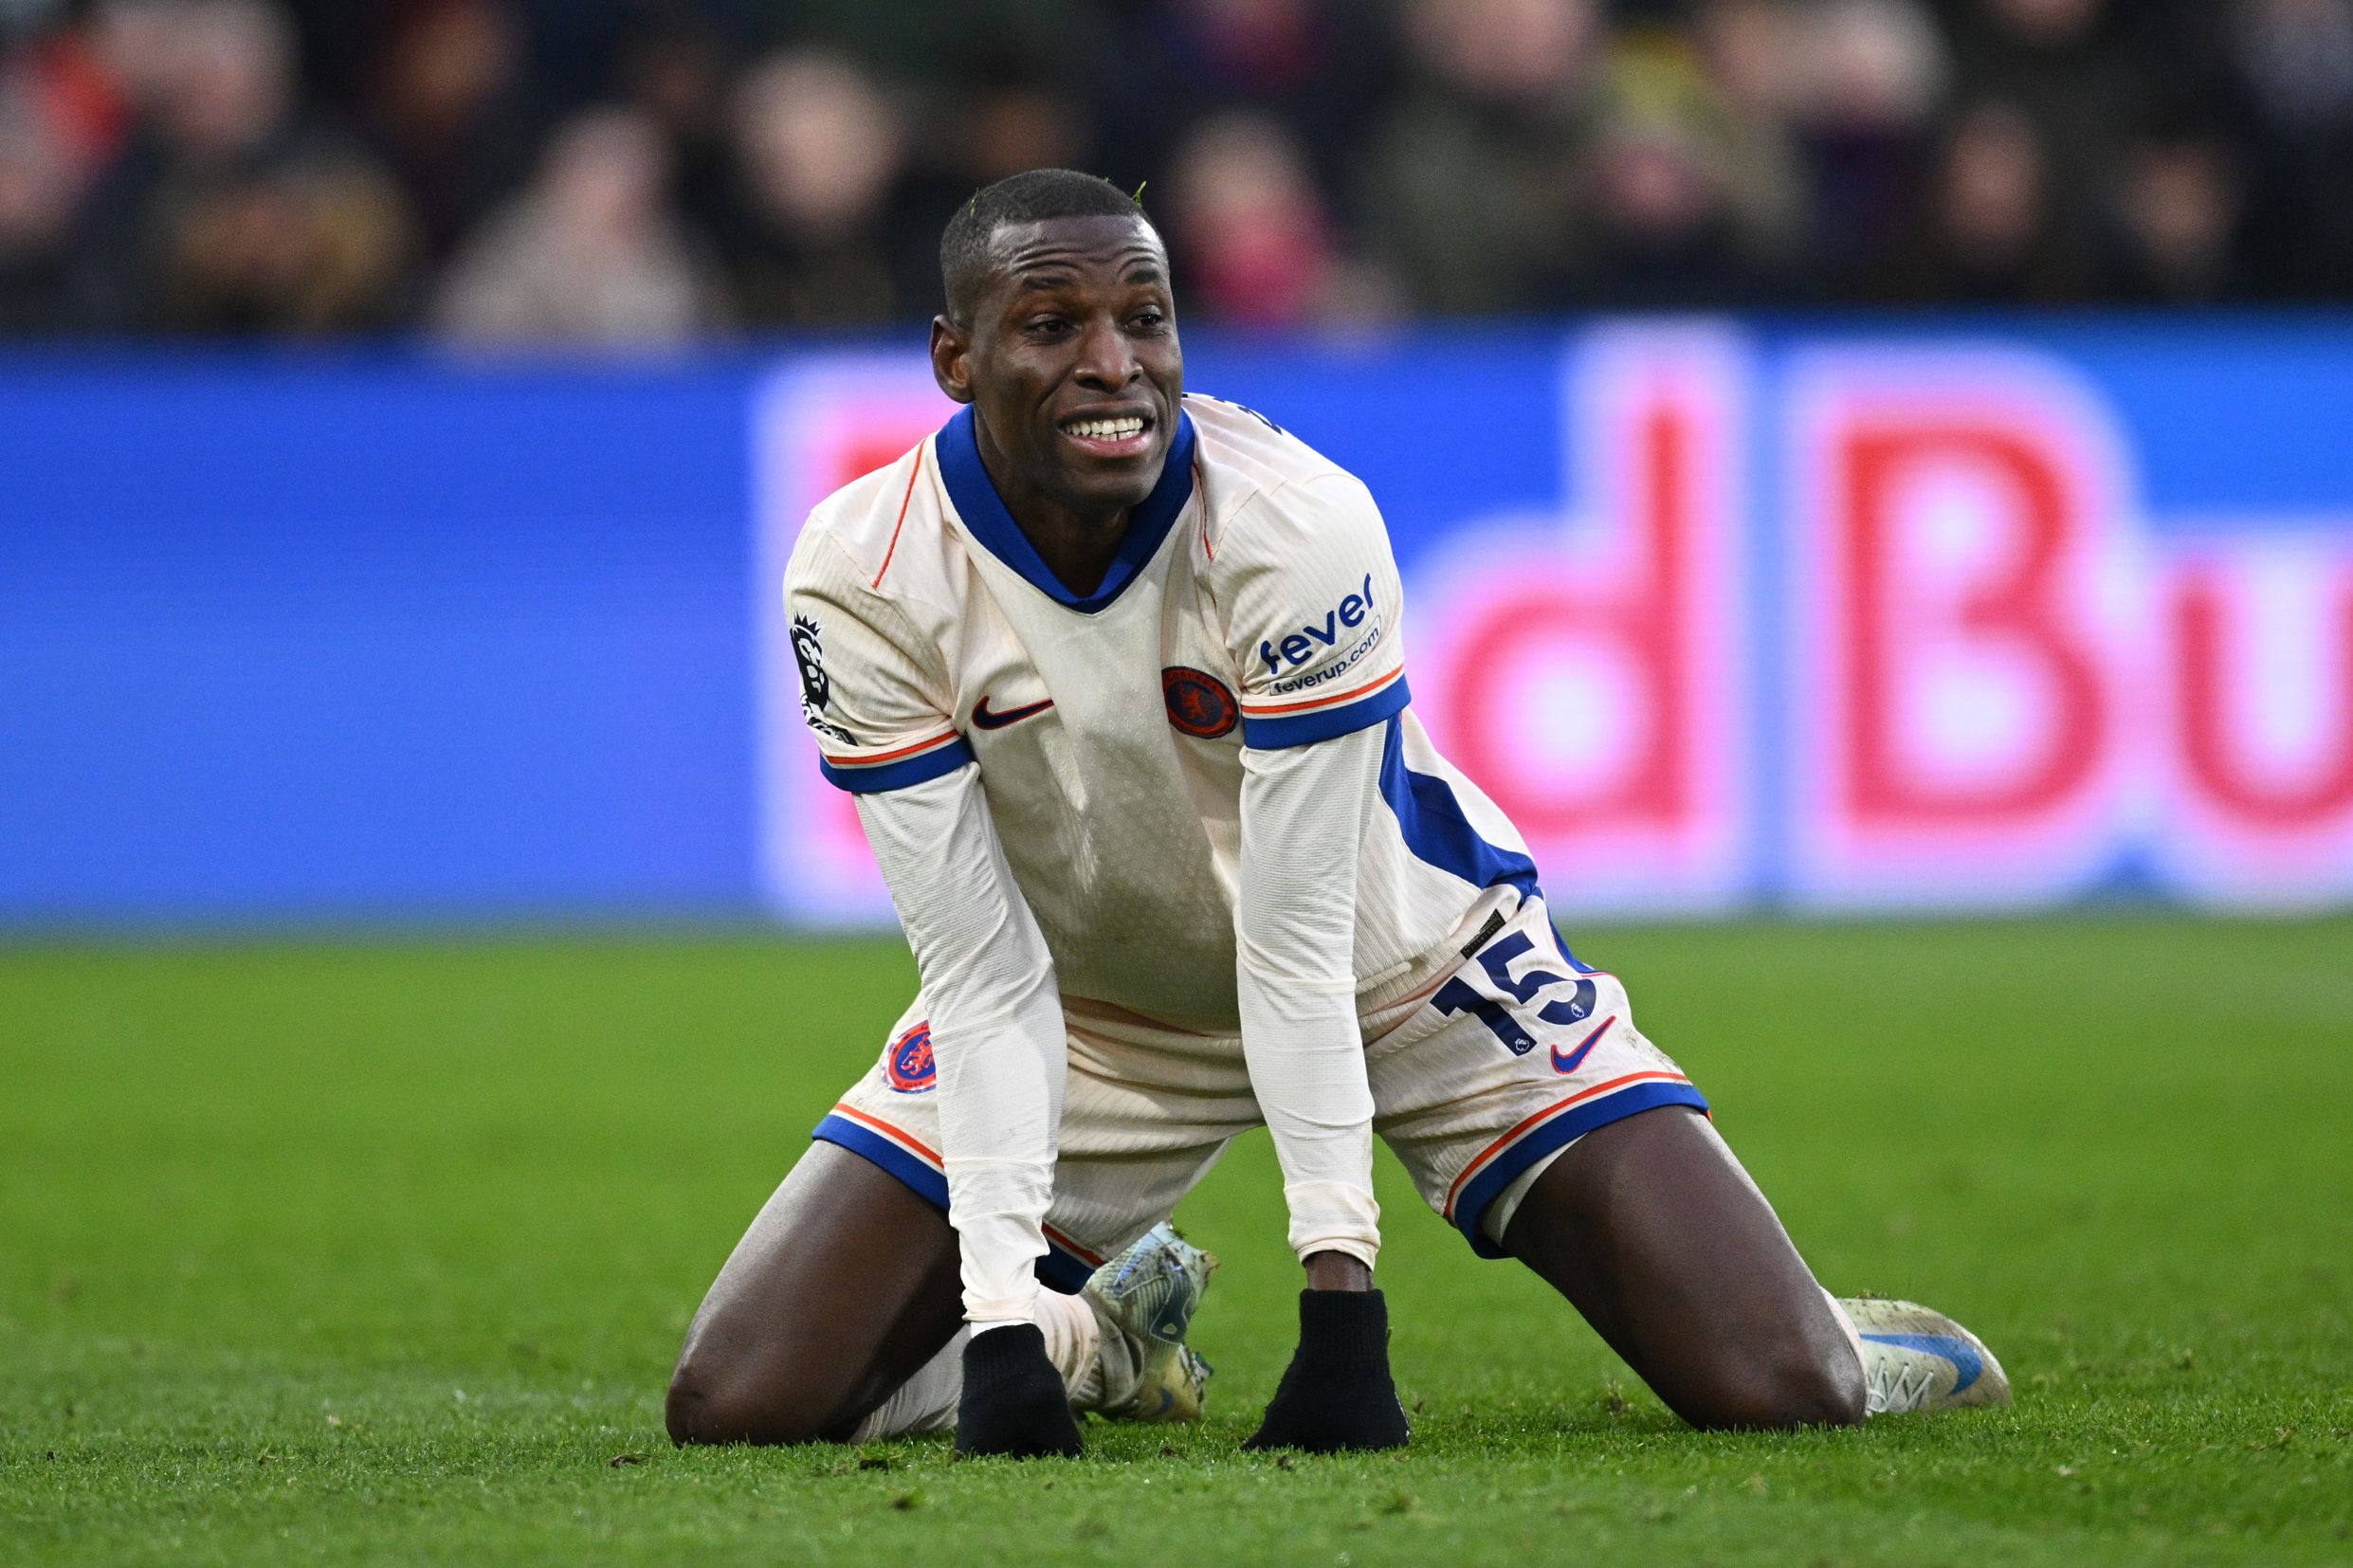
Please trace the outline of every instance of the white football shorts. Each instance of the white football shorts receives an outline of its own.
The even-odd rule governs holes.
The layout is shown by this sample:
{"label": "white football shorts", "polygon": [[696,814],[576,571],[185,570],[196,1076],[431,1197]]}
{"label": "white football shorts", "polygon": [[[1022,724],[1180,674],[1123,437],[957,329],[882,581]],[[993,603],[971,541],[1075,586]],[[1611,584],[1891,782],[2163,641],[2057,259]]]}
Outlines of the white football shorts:
{"label": "white football shorts", "polygon": [[[1394,1001],[1373,994],[1363,1026],[1376,1126],[1430,1203],[1484,1257],[1505,1256],[1499,1243],[1523,1194],[1553,1158],[1593,1129],[1658,1105],[1707,1106],[1687,1077],[1635,1028],[1625,990],[1614,975],[1580,965],[1559,940],[1541,898],[1526,898],[1513,911],[1490,913],[1431,979],[1428,965]],[[1075,1291],[1093,1268],[1172,1212],[1237,1135],[1263,1123],[1238,1038],[1207,1037],[1066,999],[1068,1067],[1054,1196],[1046,1220],[1050,1251],[1037,1266],[1043,1283]],[[869,1159],[944,1212],[948,1203],[933,1100],[935,1081],[925,1007],[920,995],[893,1030],[883,1055],[812,1133]]]}

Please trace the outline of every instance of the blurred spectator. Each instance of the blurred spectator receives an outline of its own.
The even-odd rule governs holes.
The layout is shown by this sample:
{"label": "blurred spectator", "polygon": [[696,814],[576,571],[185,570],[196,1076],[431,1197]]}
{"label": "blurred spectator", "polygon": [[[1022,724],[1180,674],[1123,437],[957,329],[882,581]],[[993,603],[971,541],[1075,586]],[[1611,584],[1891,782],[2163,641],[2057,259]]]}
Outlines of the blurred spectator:
{"label": "blurred spectator", "polygon": [[559,129],[532,185],[458,256],[436,305],[434,316],[444,334],[477,342],[551,341],[617,345],[676,343],[720,323],[722,313],[718,284],[666,207],[666,159],[662,140],[649,119],[633,110],[592,111]]}
{"label": "blurred spectator", "polygon": [[[131,130],[132,105],[123,84],[128,66],[141,60],[139,33],[156,31],[148,18],[148,25],[102,30],[91,23],[58,28],[0,62],[0,89],[19,98],[30,129],[48,142],[51,155],[81,182],[117,156]],[[160,72],[160,62],[150,58],[145,66],[151,77]]]}
{"label": "blurred spectator", "polygon": [[1833,292],[1854,292],[1885,266],[1902,243],[1905,222],[1911,214],[1910,188],[1928,159],[1951,69],[1942,40],[1917,0],[1824,0],[1795,13],[1783,46],[1789,52],[1781,70],[1789,121],[1801,146],[1814,215],[1806,247],[1823,283]]}
{"label": "blurred spectator", "polygon": [[2275,296],[2353,298],[2353,0],[2236,0],[2231,10],[2230,54],[2250,103],[2263,170],[2253,184],[2248,246],[2258,286]]}
{"label": "blurred spectator", "polygon": [[1169,237],[1185,302],[1215,317],[1258,328],[1294,328],[1342,311],[1341,268],[1330,228],[1303,150],[1280,123],[1236,111],[1201,123],[1177,152],[1172,181]]}
{"label": "blurred spectator", "polygon": [[2201,128],[2166,126],[2143,135],[2127,149],[2115,195],[2103,292],[2107,298],[2133,303],[2195,304],[2216,301],[2239,288],[2237,246],[2241,212],[2235,159],[2216,134]]}
{"label": "blurred spectator", "polygon": [[58,145],[36,120],[34,111],[16,95],[0,89],[0,333],[22,335],[54,333],[68,325],[68,244],[74,192],[72,178]]}
{"label": "blurred spectator", "polygon": [[[0,332],[344,333],[431,321],[478,332],[665,339],[725,323],[845,328],[920,319],[938,307],[938,232],[974,188],[1030,166],[1083,167],[1154,191],[1200,319],[1279,328],[1377,315],[1890,300],[1935,303],[2353,299],[2353,0],[0,0]],[[594,284],[573,293],[548,283],[575,243]]]}
{"label": "blurred spectator", "polygon": [[388,33],[367,84],[369,123],[374,137],[414,205],[426,246],[434,257],[447,256],[462,233],[477,222],[528,170],[529,130],[520,98],[521,42],[518,18],[493,0],[423,0],[401,15]]}
{"label": "blurred spectator", "polygon": [[726,100],[733,64],[718,33],[690,15],[672,12],[656,17],[627,45],[620,59],[619,78],[628,101],[649,117],[668,141],[672,158],[672,182],[681,212],[691,226],[708,234],[722,228],[728,178]]}
{"label": "blurred spectator", "polygon": [[1243,110],[1276,123],[1309,161],[1311,177],[1322,191],[1343,190],[1395,85],[1395,52],[1387,27],[1368,25],[1361,0],[1151,0],[1137,9],[1115,57],[1099,72],[1107,154],[1115,168],[1145,171],[1170,166],[1189,129],[1213,117]]}
{"label": "blurred spectator", "polygon": [[847,59],[830,54],[794,54],[776,56],[755,68],[739,87],[731,109],[735,174],[728,221],[720,235],[739,309],[751,324],[855,325],[931,309],[936,283],[918,291],[914,281],[896,275],[883,226],[904,165],[901,122],[869,77]]}
{"label": "blurred spectator", "polygon": [[2034,144],[2042,197],[2041,225],[2053,246],[2084,249],[2129,127],[2142,118],[2152,88],[2145,61],[2127,46],[2122,7],[2113,0],[1973,0],[1956,28],[1959,88],[1965,101],[2001,100],[2026,119]]}
{"label": "blurred spectator", "polygon": [[1797,130],[1804,97],[1802,43],[1797,24],[1800,14],[1788,0],[1714,0],[1699,9],[1691,27],[1690,59],[1731,133],[1733,156],[1729,175],[1733,197],[1757,233],[1774,233],[1776,249],[1789,250],[1804,244],[1810,209],[1815,205]]}
{"label": "blurred spectator", "polygon": [[1913,230],[1913,250],[1892,274],[1896,298],[1917,302],[1943,301],[1968,304],[2050,304],[2082,293],[2079,269],[2051,222],[2052,186],[2044,145],[2033,121],[2015,104],[1989,101],[1967,109],[1950,132],[1927,185],[1925,210]]}
{"label": "blurred spectator", "polygon": [[351,331],[389,323],[401,305],[410,234],[405,207],[391,181],[351,143],[302,114],[292,36],[283,14],[260,0],[113,0],[106,24],[127,95],[144,113],[142,127],[94,196],[94,226],[75,280],[92,308],[155,328],[202,333]]}
{"label": "blurred spectator", "polygon": [[1521,311],[1574,300],[1570,280],[1585,255],[1577,197],[1580,173],[1595,125],[1599,18],[1589,0],[1408,0],[1409,79],[1370,159],[1372,232],[1417,304],[1445,312]]}
{"label": "blurred spectator", "polygon": [[1586,172],[1593,259],[1578,293],[1593,304],[1657,308],[1693,308],[1723,298],[1773,299],[1790,286],[1783,268],[1798,234],[1797,196],[1778,145],[1727,107],[1711,90],[1691,49],[1665,35],[1652,34],[1620,45],[1607,66]]}
{"label": "blurred spectator", "polygon": [[1086,118],[1073,101],[1044,83],[1011,79],[986,84],[971,97],[956,135],[957,146],[953,167],[963,193],[1032,168],[1080,167],[1088,162],[1092,133]]}
{"label": "blurred spectator", "polygon": [[2267,119],[2285,127],[2331,128],[2342,126],[2353,109],[2353,7],[2341,0],[2242,0],[2237,8],[2236,54]]}

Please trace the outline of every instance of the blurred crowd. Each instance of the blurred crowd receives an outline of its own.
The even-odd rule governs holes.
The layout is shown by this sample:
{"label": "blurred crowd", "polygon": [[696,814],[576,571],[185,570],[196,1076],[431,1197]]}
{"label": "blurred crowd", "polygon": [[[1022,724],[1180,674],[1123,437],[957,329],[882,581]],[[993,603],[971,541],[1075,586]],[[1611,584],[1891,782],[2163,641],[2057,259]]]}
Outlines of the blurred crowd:
{"label": "blurred crowd", "polygon": [[944,220],[975,187],[1029,166],[1077,166],[1137,188],[1175,251],[1187,317],[1277,328],[1427,314],[1835,303],[2037,304],[2353,299],[2353,0],[0,0],[0,334],[322,335],[422,329],[465,340],[662,343],[729,330],[854,328],[926,318],[939,306],[935,246]]}

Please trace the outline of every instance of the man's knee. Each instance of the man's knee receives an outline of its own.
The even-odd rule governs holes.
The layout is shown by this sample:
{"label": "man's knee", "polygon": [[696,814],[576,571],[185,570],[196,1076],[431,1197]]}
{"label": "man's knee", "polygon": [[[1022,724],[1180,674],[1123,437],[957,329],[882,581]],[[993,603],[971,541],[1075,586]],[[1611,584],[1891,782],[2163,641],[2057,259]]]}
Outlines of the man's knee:
{"label": "man's knee", "polygon": [[790,1445],[824,1440],[830,1413],[815,1391],[792,1377],[753,1377],[742,1368],[718,1364],[688,1350],[674,1372],[666,1396],[666,1424],[671,1440],[680,1446],[739,1443]]}
{"label": "man's knee", "polygon": [[1860,1424],[1866,1416],[1866,1390],[1861,1368],[1842,1345],[1835,1356],[1824,1356],[1800,1343],[1773,1354],[1744,1358],[1715,1379],[1704,1397],[1692,1399],[1682,1413],[1693,1425],[1712,1429],[1785,1429],[1814,1426],[1849,1426]]}

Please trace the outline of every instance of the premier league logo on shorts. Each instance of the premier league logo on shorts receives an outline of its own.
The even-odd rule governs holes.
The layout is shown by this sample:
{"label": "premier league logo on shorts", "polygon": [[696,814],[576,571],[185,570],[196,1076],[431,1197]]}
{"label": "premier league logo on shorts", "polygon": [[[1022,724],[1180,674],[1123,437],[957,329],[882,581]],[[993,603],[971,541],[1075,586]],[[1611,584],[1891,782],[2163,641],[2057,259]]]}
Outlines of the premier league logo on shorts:
{"label": "premier league logo on shorts", "polygon": [[933,1088],[937,1080],[929,1024],[925,1021],[915,1025],[894,1041],[885,1055],[884,1066],[889,1086],[896,1092],[909,1094],[921,1093]]}
{"label": "premier league logo on shorts", "polygon": [[1238,705],[1231,690],[1212,675],[1187,666],[1170,666],[1163,669],[1164,701],[1171,724],[1184,734],[1202,738],[1218,738],[1231,732],[1239,719]]}

